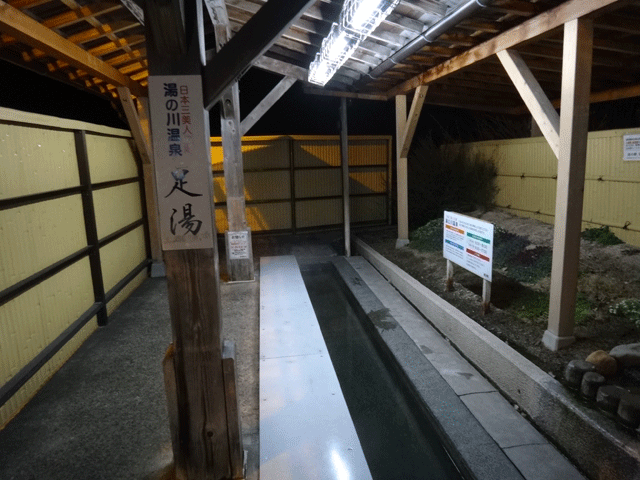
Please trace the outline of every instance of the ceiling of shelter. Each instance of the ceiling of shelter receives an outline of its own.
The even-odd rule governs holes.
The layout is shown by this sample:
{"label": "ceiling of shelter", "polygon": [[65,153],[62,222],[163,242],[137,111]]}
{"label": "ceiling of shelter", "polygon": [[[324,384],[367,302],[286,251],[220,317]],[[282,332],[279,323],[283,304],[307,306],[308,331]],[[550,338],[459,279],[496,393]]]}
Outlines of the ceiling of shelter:
{"label": "ceiling of shelter", "polygon": [[[384,99],[410,92],[421,84],[429,84],[426,103],[505,113],[527,113],[517,91],[495,53],[506,48],[517,51],[533,74],[549,99],[558,102],[561,88],[563,21],[584,14],[593,19],[594,33],[592,102],[640,95],[640,0],[513,0],[477,1],[491,5],[477,10],[468,18],[450,27],[434,40],[395,64],[387,59],[467,0],[401,0],[394,10],[358,48],[323,89],[309,85],[310,91],[357,94],[364,98]],[[135,96],[145,95],[148,77],[142,9],[130,0],[0,0],[0,58],[61,81],[115,100],[118,86],[127,86]],[[318,0],[254,63],[256,67],[305,80],[308,68],[333,22],[337,20],[343,1]],[[265,2],[258,0],[225,0],[232,33],[237,33]],[[206,14],[206,47],[214,52],[214,36],[211,22]]]}

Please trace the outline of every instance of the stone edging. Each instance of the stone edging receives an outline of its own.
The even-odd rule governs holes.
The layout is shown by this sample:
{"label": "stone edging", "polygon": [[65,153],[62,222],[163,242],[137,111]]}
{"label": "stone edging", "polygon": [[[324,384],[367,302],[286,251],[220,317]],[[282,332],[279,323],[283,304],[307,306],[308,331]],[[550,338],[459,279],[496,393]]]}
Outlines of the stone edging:
{"label": "stone edging", "polygon": [[364,257],[397,289],[479,369],[495,383],[500,390],[523,409],[531,418],[534,424],[546,434],[590,477],[596,479],[640,479],[640,440],[622,431],[611,420],[582,406],[568,395],[561,384],[467,316],[441,298],[359,239],[353,239],[359,253]]}

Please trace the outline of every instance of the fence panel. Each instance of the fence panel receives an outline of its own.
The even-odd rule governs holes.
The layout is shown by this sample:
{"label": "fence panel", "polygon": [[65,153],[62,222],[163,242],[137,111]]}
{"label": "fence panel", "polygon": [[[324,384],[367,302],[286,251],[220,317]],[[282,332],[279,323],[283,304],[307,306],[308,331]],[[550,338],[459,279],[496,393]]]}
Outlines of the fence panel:
{"label": "fence panel", "polygon": [[[338,226],[342,221],[342,178],[339,136],[272,136],[268,137],[243,137],[242,147],[245,177],[245,191],[247,210],[247,221],[253,232],[268,231],[293,231]],[[386,136],[362,137],[349,137],[350,192],[351,198],[351,219],[353,223],[385,223],[389,221],[391,138]],[[214,177],[214,197],[216,205],[216,223],[219,233],[228,229],[226,217],[226,201],[223,172],[223,155],[220,138],[212,138],[212,165]]]}
{"label": "fence panel", "polygon": [[0,428],[7,423],[98,326],[98,320],[103,319],[146,277],[147,251],[139,170],[128,131],[0,108],[0,158],[3,164],[0,179]]}
{"label": "fence panel", "polygon": [[[606,226],[625,242],[640,246],[640,161],[623,161],[624,135],[640,134],[640,129],[633,129],[590,132],[588,142],[582,228]],[[471,149],[494,159],[498,168],[497,184],[500,189],[496,199],[496,206],[508,210],[517,215],[534,218],[550,223],[554,222],[557,166],[557,160],[543,137],[498,141],[477,142],[469,145]]]}

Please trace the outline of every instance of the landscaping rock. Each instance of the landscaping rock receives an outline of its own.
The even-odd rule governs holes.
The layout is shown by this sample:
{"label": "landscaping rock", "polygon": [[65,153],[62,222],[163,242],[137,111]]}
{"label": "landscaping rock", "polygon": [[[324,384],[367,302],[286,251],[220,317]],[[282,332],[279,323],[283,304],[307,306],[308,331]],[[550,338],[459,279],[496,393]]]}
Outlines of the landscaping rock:
{"label": "landscaping rock", "polygon": [[614,413],[617,411],[621,397],[626,393],[628,393],[624,388],[612,385],[604,386],[599,388],[596,397],[597,405],[604,410]]}
{"label": "landscaping rock", "polygon": [[595,367],[595,371],[600,374],[606,377],[615,375],[617,371],[617,363],[616,359],[603,350],[598,350],[591,353],[586,359],[587,362],[592,363]]}
{"label": "landscaping rock", "polygon": [[626,367],[640,366],[640,343],[633,344],[621,345],[615,347],[610,351],[610,355],[616,359],[621,366]]}
{"label": "landscaping rock", "polygon": [[583,375],[580,391],[582,395],[588,398],[595,398],[599,388],[604,384],[605,380],[604,376],[598,373],[594,372],[588,372]]}
{"label": "landscaping rock", "polygon": [[623,423],[632,428],[637,428],[640,424],[640,395],[634,394],[627,392],[621,397],[617,411],[618,416]]}
{"label": "landscaping rock", "polygon": [[572,360],[567,366],[565,370],[565,378],[566,382],[569,387],[579,389],[581,384],[583,375],[588,372],[595,372],[595,366],[591,363],[585,361],[579,360]]}

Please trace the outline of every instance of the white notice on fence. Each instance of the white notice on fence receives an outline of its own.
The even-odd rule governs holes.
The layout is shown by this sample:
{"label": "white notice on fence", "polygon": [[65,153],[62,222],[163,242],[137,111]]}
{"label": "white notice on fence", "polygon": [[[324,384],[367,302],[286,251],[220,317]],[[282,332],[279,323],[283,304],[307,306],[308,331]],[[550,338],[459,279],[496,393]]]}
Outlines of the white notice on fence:
{"label": "white notice on fence", "polygon": [[635,134],[631,135],[623,135],[624,143],[624,153],[623,160],[630,161],[640,161],[640,134]]}
{"label": "white notice on fence", "polygon": [[453,212],[444,211],[443,253],[444,257],[488,281],[492,280],[493,235],[494,231],[493,224]]}
{"label": "white notice on fence", "polygon": [[201,77],[192,75],[177,76],[150,76],[149,81],[150,109],[156,177],[159,217],[163,250],[212,248],[215,235],[213,220],[212,180],[208,116],[203,106]]}
{"label": "white notice on fence", "polygon": [[233,260],[238,259],[246,259],[250,258],[249,253],[248,231],[243,231],[231,232],[231,231],[227,233],[228,237],[228,252],[229,258]]}

